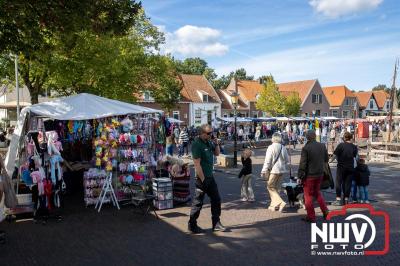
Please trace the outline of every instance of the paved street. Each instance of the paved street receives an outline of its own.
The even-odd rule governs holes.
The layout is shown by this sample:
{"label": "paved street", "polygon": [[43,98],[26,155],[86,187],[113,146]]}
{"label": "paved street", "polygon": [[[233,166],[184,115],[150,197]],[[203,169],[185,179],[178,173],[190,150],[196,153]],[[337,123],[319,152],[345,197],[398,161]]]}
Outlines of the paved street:
{"label": "paved street", "polygon": [[[205,234],[196,236],[188,234],[187,229],[188,214],[190,208],[186,206],[158,212],[161,219],[157,220],[153,215],[143,216],[133,212],[131,207],[124,207],[120,212],[108,205],[99,215],[92,208],[84,209],[82,199],[74,198],[69,201],[64,212],[65,219],[61,222],[49,222],[46,226],[36,225],[31,222],[11,223],[2,223],[0,228],[7,231],[8,243],[0,246],[0,265],[231,265],[388,265],[397,265],[400,258],[400,207],[400,166],[374,163],[370,165],[372,175],[369,189],[373,207],[390,213],[390,251],[387,255],[374,257],[358,256],[310,256],[310,225],[302,222],[299,218],[306,212],[295,209],[288,209],[287,213],[279,213],[265,210],[269,199],[265,190],[265,183],[259,179],[255,180],[256,203],[244,203],[239,200],[240,181],[237,177],[237,170],[216,171],[216,177],[223,201],[222,222],[230,228],[229,232],[212,234],[209,203],[205,205],[199,219],[199,225],[207,230]],[[266,149],[256,151],[254,174],[259,173]],[[299,159],[299,151],[293,151],[292,156],[292,163],[297,166]],[[324,193],[328,201],[334,199],[333,190]]]}

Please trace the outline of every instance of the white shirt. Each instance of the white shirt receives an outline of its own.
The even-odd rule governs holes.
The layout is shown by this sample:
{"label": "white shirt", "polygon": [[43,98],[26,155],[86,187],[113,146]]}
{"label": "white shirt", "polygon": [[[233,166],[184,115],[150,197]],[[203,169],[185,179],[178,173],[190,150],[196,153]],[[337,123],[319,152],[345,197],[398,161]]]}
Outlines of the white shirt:
{"label": "white shirt", "polygon": [[[272,143],[268,148],[266,152],[266,155],[263,167],[261,173],[263,173],[267,172],[269,168],[272,168],[270,172],[270,173],[275,174],[281,174],[289,172],[287,166],[289,162],[289,158],[288,153],[285,147],[279,143]],[[280,155],[279,158],[275,164],[276,165],[272,165],[276,159],[278,155],[281,148],[282,146],[282,150]]]}

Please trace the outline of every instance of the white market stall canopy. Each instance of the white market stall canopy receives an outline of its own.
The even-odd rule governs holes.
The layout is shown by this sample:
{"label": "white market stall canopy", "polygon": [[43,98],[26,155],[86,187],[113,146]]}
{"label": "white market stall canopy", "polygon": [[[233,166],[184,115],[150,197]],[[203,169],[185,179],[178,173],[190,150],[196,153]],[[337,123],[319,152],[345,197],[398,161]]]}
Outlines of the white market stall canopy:
{"label": "white market stall canopy", "polygon": [[[233,117],[224,117],[220,118],[217,118],[220,120],[226,122],[234,122],[235,120],[235,118]],[[237,121],[238,123],[243,122],[251,122],[253,121],[249,118],[239,117],[237,117]]]}
{"label": "white market stall canopy", "polygon": [[87,120],[107,117],[131,114],[162,113],[162,111],[115,100],[113,100],[90,94],[83,93],[68,97],[56,99],[53,101],[45,102],[29,106],[22,110],[21,114],[28,112],[32,113],[36,115],[59,120]]}
{"label": "white market stall canopy", "polygon": [[29,119],[30,115],[59,120],[89,120],[123,115],[136,114],[145,114],[162,113],[163,111],[109,99],[94,95],[85,93],[82,93],[68,97],[56,99],[54,101],[44,102],[26,107],[22,110],[12,137],[8,151],[5,160],[6,169],[9,175],[12,175],[16,162],[17,154],[24,138],[26,122]]}

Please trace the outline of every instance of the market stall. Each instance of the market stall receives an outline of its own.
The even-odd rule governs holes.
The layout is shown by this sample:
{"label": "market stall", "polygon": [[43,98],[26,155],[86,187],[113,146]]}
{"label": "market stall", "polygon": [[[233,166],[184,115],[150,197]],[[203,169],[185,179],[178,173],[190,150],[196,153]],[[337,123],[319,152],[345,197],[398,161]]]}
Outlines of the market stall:
{"label": "market stall", "polygon": [[[131,198],[133,194],[145,191],[150,188],[157,160],[162,159],[164,152],[166,126],[163,118],[158,122],[147,118],[151,114],[161,114],[161,111],[84,93],[30,106],[23,109],[12,139],[5,161],[6,169],[9,174],[18,173],[18,182],[22,181],[29,189],[31,196],[26,198],[34,203],[33,209],[45,208],[49,210],[60,205],[60,194],[69,186],[63,176],[65,170],[71,167],[69,162],[78,160],[86,162],[82,183],[83,183],[84,201],[87,206],[96,204],[99,210],[104,202],[111,201],[119,208],[118,202]],[[21,187],[17,184],[17,191]]]}

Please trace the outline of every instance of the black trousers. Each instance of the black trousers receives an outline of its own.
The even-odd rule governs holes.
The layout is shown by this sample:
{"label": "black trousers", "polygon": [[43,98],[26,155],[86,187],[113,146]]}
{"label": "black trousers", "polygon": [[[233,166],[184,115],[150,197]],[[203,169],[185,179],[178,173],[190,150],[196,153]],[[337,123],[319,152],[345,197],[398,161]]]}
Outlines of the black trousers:
{"label": "black trousers", "polygon": [[348,169],[340,167],[337,168],[336,181],[336,195],[337,197],[341,197],[343,191],[344,198],[349,198],[351,190],[351,186],[354,173],[354,169]]}
{"label": "black trousers", "polygon": [[221,199],[219,193],[217,184],[213,177],[206,177],[203,182],[198,178],[196,178],[196,186],[194,199],[193,199],[191,208],[189,224],[193,225],[197,225],[197,220],[200,214],[203,205],[205,194],[207,194],[210,199],[211,204],[212,224],[213,226],[220,221],[221,209]]}

